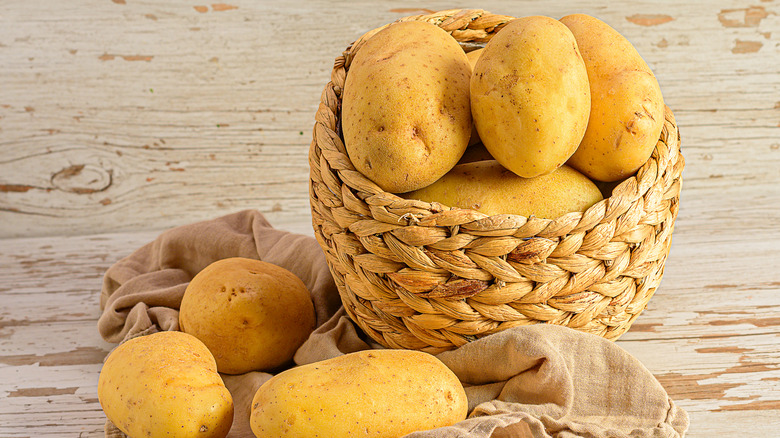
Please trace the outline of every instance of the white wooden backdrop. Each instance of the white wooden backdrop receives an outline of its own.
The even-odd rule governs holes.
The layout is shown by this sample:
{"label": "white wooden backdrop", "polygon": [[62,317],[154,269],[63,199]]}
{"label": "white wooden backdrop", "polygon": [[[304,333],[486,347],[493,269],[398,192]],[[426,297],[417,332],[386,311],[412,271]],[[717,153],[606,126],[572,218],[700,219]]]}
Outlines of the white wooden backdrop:
{"label": "white wooden backdrop", "polygon": [[676,113],[686,162],[680,212],[664,280],[648,309],[618,343],[644,362],[691,417],[690,437],[729,436],[779,436],[780,422],[780,0],[657,1],[485,1],[468,4],[439,1],[416,2],[224,0],[230,3],[117,0],[3,0],[0,4],[0,436],[101,436],[103,417],[96,399],[96,380],[104,355],[111,347],[96,332],[101,275],[115,261],[156,236],[163,229],[248,208],[258,208],[280,227],[310,234],[307,157],[315,111],[335,57],[362,32],[424,8],[472,7],[515,16],[540,14],[555,17],[581,11],[604,19],[632,41],[658,76],[666,102]]}
{"label": "white wooden backdrop", "polygon": [[[308,221],[307,155],[315,111],[335,57],[362,32],[415,11],[408,2],[324,1],[234,1],[229,4],[171,1],[4,0],[0,14],[0,237],[62,235],[168,227],[246,208],[258,208],[276,223]],[[474,7],[514,16],[540,14],[555,17],[582,11],[604,19],[631,40],[657,74],[668,105],[674,110],[681,129],[687,166],[679,227],[708,235],[717,230],[733,236],[767,223],[767,214],[778,220],[778,210],[762,210],[762,205],[780,203],[778,167],[767,164],[780,162],[780,75],[780,8],[775,1],[736,1],[696,2],[688,7],[677,1],[612,2],[613,1],[484,1]],[[435,10],[451,8],[452,2],[430,1],[424,7]]]}

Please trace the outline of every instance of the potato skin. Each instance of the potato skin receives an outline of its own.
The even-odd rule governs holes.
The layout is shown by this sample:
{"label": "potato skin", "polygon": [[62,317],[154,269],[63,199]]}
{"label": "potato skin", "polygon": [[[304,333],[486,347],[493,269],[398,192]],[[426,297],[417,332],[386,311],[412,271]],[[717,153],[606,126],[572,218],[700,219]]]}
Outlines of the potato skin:
{"label": "potato skin", "polygon": [[315,314],[310,294],[303,282],[289,271],[273,264],[248,258],[235,257],[217,261],[208,266],[196,275],[187,287],[181,303],[179,317],[181,330],[200,339],[214,355],[219,372],[230,374],[239,374],[259,370],[267,371],[289,362],[302,343],[308,338],[315,325]]}
{"label": "potato skin", "polygon": [[468,144],[471,130],[471,116],[468,93],[471,70],[466,55],[454,38],[437,26],[422,22],[402,22],[389,25],[369,38],[356,54],[349,68],[345,82],[342,100],[342,129],[347,152],[355,168],[385,191],[397,193],[413,190],[428,185],[443,175],[456,164]]}
{"label": "potato skin", "polygon": [[474,66],[484,50],[484,48],[480,48],[480,49],[473,50],[467,53],[466,54],[472,69],[473,71]]}
{"label": "potato skin", "polygon": [[426,353],[410,350],[367,350],[293,368],[276,375],[261,386],[253,399],[250,422],[253,433],[258,437],[315,437],[325,438],[364,437],[395,438],[417,430],[424,430],[451,425],[466,418],[468,405],[464,389],[455,375],[435,357]]}
{"label": "potato skin", "polygon": [[553,18],[538,16],[513,19],[487,43],[475,66],[470,85],[472,112],[479,136],[489,151],[504,167],[523,177],[531,177],[548,173],[565,163],[577,148],[585,131],[590,111],[590,92],[587,73],[575,40],[568,28]]}
{"label": "potato skin", "polygon": [[563,17],[559,20],[571,30],[579,45],[588,73],[592,101],[589,124],[580,146],[567,163],[593,179],[608,182],[620,180],[632,175],[648,160],[659,138],[664,120],[664,102],[659,85],[653,73],[632,44],[614,29],[599,19],[583,14],[575,14]]}
{"label": "potato skin", "polygon": [[403,195],[406,199],[415,199],[427,202],[436,202],[452,207],[476,210],[491,216],[501,214],[512,214],[553,219],[570,212],[582,212],[603,198],[597,186],[581,173],[565,165],[558,168],[551,173],[530,178],[523,178],[502,167],[496,160],[467,163],[459,165],[431,186]]}
{"label": "potato skin", "polygon": [[129,437],[226,437],[234,419],[232,398],[216,369],[215,361],[205,345],[192,336],[181,332],[166,331],[130,339],[112,351],[103,365],[98,382],[98,398],[108,419]]}

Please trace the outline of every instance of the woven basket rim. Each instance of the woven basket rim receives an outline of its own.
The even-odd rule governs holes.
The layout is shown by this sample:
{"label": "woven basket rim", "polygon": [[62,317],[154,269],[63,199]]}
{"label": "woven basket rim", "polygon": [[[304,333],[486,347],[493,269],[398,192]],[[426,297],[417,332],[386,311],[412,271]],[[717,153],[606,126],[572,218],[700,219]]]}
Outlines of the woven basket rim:
{"label": "woven basket rim", "polygon": [[[583,212],[568,213],[552,219],[503,214],[490,216],[479,212],[410,199],[386,192],[356,170],[346,153],[340,128],[341,91],[352,57],[366,39],[386,25],[366,33],[336,58],[330,82],[326,85],[316,117],[310,153],[310,192],[313,228],[339,288],[347,313],[366,333],[385,346],[440,352],[483,335],[472,335],[480,324],[489,326],[483,333],[490,333],[528,322],[521,319],[503,321],[508,313],[520,313],[529,319],[579,327],[613,340],[627,330],[646,305],[660,281],[678,209],[684,160],[680,151],[680,138],[673,112],[666,106],[663,130],[650,158],[636,173],[617,185],[609,195]],[[404,17],[396,21],[419,20],[435,23],[457,38],[482,44],[513,17],[469,9],[441,11],[429,14]],[[604,281],[579,294],[562,295],[565,291],[578,290],[589,280],[585,275],[600,261]],[[630,303],[621,301],[616,308],[632,311],[603,316],[622,295],[611,290],[627,287],[637,293]],[[499,295],[509,292],[525,295],[518,301],[499,303]],[[569,284],[550,274],[568,270]],[[555,317],[548,304],[553,301],[558,311],[570,314]],[[600,317],[598,331],[587,317]],[[485,314],[498,319],[487,323],[478,319]],[[585,306],[583,312],[567,311]]]}

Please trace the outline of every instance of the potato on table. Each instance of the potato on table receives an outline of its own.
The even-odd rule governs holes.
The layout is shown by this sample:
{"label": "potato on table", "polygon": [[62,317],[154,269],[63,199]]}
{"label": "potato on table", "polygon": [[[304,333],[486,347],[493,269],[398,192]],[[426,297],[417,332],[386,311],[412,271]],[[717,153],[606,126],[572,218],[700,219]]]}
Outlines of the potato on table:
{"label": "potato on table", "polygon": [[250,421],[252,430],[257,437],[311,437],[328,438],[361,437],[394,438],[416,431],[451,425],[466,418],[468,405],[464,389],[455,374],[433,355],[413,350],[367,350],[293,368],[277,375],[262,385],[253,399]]}
{"label": "potato on table", "polygon": [[232,397],[217,372],[215,360],[205,345],[193,336],[180,332],[166,331],[131,339],[120,345],[109,355],[102,368],[98,382],[98,398],[107,418],[122,431],[131,437],[178,437],[183,438],[198,437],[209,438],[226,436],[232,424],[234,410]]}
{"label": "potato on table", "polygon": [[300,279],[285,269],[267,262],[241,257],[234,257],[214,262],[197,274],[186,288],[180,307],[179,320],[181,330],[200,339],[214,355],[219,371],[228,374],[239,374],[260,370],[267,371],[289,362],[302,343],[308,338],[315,325],[314,307],[308,290]]}

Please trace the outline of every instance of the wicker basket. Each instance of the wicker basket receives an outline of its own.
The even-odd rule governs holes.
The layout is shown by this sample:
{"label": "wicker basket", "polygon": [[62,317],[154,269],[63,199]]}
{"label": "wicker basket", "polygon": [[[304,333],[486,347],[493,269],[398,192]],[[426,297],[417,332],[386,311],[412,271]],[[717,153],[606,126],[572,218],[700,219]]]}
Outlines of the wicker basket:
{"label": "wicker basket", "polygon": [[[375,30],[361,37],[337,59],[317,113],[310,153],[310,195],[315,235],[324,251],[348,315],[373,339],[388,347],[440,352],[504,329],[527,324],[547,323],[564,325],[614,340],[626,331],[642,311],[660,283],[678,210],[683,160],[674,116],[667,107],[663,131],[651,157],[636,174],[615,187],[611,195],[582,213],[569,213],[553,220],[513,215],[487,216],[474,210],[452,209],[439,204],[404,199],[384,191],[353,168],[345,149],[340,131],[341,92],[353,55]],[[495,15],[479,10],[453,10],[403,18],[431,22],[451,33],[466,49],[489,40],[511,17]]]}

